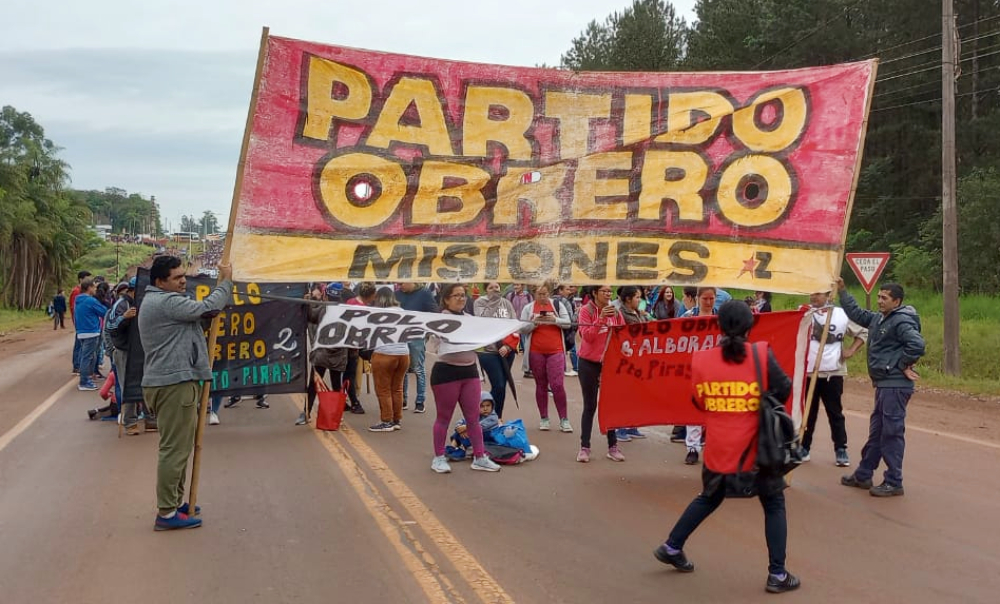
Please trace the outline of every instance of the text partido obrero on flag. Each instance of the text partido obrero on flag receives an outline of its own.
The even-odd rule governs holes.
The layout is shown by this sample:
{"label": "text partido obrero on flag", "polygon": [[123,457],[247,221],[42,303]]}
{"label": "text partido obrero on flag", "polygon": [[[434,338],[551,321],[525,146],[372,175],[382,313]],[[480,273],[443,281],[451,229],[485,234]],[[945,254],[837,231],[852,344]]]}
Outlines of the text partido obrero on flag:
{"label": "text partido obrero on flag", "polygon": [[233,243],[237,279],[263,281],[307,281],[312,279],[415,281],[538,281],[547,277],[566,282],[706,284],[804,293],[826,289],[839,269],[875,69],[874,61],[781,72],[709,73],[588,73],[455,62],[375,52],[269,37],[267,42],[237,207]]}

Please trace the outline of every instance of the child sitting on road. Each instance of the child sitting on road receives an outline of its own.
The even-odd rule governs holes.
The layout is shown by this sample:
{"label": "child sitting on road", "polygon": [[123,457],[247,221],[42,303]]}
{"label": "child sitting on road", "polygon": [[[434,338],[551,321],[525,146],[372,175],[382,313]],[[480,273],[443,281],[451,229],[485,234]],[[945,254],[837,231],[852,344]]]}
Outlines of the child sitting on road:
{"label": "child sitting on road", "polygon": [[[467,435],[467,428],[464,418],[456,424],[455,432],[451,435],[450,444],[446,448],[446,455],[449,459],[458,461],[466,458],[467,449],[471,446],[471,441]],[[494,410],[494,401],[490,392],[484,390],[481,395],[479,422],[482,429],[485,442],[490,442],[489,434],[492,429],[500,425],[500,421]]]}

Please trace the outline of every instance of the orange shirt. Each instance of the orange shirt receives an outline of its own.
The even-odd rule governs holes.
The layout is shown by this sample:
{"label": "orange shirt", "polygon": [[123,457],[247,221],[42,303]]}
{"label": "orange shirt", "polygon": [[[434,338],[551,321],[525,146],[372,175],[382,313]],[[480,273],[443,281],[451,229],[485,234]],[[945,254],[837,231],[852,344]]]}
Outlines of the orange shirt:
{"label": "orange shirt", "polygon": [[[564,338],[562,329],[555,325],[542,324],[537,326],[531,333],[530,344],[530,352],[535,352],[543,354],[552,354],[564,352]],[[538,314],[542,311],[548,311],[552,316],[556,316],[556,312],[551,302],[541,305],[536,301],[534,307],[534,314]]]}

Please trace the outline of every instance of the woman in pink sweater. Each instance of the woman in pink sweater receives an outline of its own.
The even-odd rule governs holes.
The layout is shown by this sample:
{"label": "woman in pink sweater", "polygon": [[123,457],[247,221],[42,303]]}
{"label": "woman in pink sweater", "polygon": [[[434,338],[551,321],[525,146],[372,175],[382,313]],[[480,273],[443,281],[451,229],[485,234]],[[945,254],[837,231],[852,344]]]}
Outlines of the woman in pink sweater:
{"label": "woman in pink sweater", "polygon": [[[601,285],[593,289],[592,297],[581,309],[579,315],[579,333],[581,340],[579,354],[579,377],[583,400],[583,411],[581,421],[581,447],[577,457],[578,462],[590,462],[591,436],[594,418],[597,408],[601,369],[610,334],[611,328],[624,325],[625,321],[620,311],[610,304],[612,292],[611,286]],[[615,429],[607,431],[608,450],[607,457],[612,460],[620,462],[626,459],[618,448]]]}

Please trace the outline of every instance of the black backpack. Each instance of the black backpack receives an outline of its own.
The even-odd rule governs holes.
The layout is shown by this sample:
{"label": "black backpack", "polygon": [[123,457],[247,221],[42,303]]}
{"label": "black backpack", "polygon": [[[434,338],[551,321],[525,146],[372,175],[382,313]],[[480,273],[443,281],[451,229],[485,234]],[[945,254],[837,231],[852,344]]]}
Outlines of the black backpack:
{"label": "black backpack", "polygon": [[761,392],[759,411],[759,425],[757,465],[761,473],[774,476],[783,476],[802,463],[797,432],[792,418],[785,409],[785,405],[764,389],[762,375],[761,365],[756,346],[751,346],[757,375],[757,379]]}

